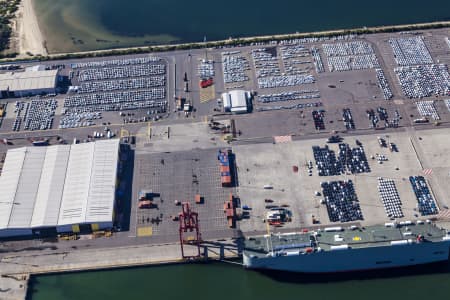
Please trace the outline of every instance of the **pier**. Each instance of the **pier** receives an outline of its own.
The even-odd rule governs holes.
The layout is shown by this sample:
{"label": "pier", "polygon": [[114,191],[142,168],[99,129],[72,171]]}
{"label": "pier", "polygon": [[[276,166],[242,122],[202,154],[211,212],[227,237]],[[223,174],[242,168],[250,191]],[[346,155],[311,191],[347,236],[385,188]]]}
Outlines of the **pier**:
{"label": "pier", "polygon": [[[41,250],[2,254],[0,261],[0,299],[7,300],[26,299],[29,276],[47,274],[53,274],[65,272],[74,272],[131,267],[170,264],[190,263],[195,261],[183,260],[181,257],[180,244],[145,245],[113,248],[86,249],[69,251],[43,251]],[[198,261],[213,261],[237,258],[239,254],[237,248],[230,239],[226,241],[218,243],[210,242],[202,246],[204,258]],[[185,245],[186,251],[190,251],[190,247],[194,248],[194,246]]]}

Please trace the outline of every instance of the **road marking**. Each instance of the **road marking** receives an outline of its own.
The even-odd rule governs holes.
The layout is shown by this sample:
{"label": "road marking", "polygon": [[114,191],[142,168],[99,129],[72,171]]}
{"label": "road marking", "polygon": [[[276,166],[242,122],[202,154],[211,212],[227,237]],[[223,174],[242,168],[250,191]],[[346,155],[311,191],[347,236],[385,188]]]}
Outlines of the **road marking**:
{"label": "road marking", "polygon": [[206,88],[200,88],[200,102],[203,103],[213,100],[215,97],[215,88],[214,84]]}
{"label": "road marking", "polygon": [[445,210],[441,210],[436,217],[440,219],[450,219],[450,210],[448,209],[443,209]]}
{"label": "road marking", "polygon": [[433,174],[433,170],[431,169],[423,169],[422,172],[424,175],[432,175]]}
{"label": "road marking", "polygon": [[273,139],[274,137],[274,142],[278,144],[279,143],[285,143],[292,142],[292,136],[290,135],[286,135],[288,136],[274,136]]}
{"label": "road marking", "polygon": [[138,227],[137,230],[137,236],[140,237],[149,237],[153,235],[153,228],[150,226],[146,226],[148,227]]}

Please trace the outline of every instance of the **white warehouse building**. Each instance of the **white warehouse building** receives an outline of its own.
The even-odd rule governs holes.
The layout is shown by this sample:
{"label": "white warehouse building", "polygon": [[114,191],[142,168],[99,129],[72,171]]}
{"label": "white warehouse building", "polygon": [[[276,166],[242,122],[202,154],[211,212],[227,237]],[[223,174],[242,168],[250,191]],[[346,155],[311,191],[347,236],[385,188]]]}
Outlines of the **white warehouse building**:
{"label": "white warehouse building", "polygon": [[245,113],[249,112],[249,102],[251,99],[250,92],[247,92],[243,90],[233,90],[222,94],[222,99],[224,110],[224,111],[238,114],[239,113]]}
{"label": "white warehouse building", "polygon": [[58,70],[43,70],[36,68],[31,68],[24,71],[0,73],[0,98],[5,98],[13,96],[20,97],[34,95],[55,93],[58,80]]}
{"label": "white warehouse building", "polygon": [[26,147],[9,150],[6,156],[2,173],[0,177],[0,229],[0,237],[7,237],[29,235],[43,231],[55,232],[80,232],[80,227],[88,228],[93,231],[103,229],[112,228],[114,220],[115,197],[119,152],[119,139],[113,140],[104,140],[91,143],[42,147]]}

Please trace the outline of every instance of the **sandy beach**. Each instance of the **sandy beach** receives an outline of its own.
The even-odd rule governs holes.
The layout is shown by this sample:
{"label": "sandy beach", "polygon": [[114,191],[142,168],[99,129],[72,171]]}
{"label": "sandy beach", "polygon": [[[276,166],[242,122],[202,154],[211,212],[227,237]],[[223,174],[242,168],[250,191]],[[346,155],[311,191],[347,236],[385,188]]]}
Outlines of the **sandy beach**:
{"label": "sandy beach", "polygon": [[33,6],[32,0],[22,0],[17,16],[17,31],[16,35],[18,38],[18,51],[21,56],[28,56],[27,52],[28,53],[32,53],[34,55],[47,55],[47,51],[44,45],[44,41],[43,36],[40,30],[38,22]]}

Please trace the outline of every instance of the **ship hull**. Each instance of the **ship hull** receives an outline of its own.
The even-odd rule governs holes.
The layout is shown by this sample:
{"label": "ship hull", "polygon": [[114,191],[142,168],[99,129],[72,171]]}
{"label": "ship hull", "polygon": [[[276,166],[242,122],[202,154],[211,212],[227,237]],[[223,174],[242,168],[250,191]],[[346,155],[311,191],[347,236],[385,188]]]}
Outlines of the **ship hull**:
{"label": "ship hull", "polygon": [[334,251],[325,251],[306,254],[287,255],[283,256],[253,257],[244,251],[243,259],[244,267],[252,269],[271,270],[304,273],[328,273],[351,272],[365,271],[392,268],[398,268],[442,262],[449,260],[449,256],[450,242],[427,242],[423,243],[394,246],[372,247]]}

